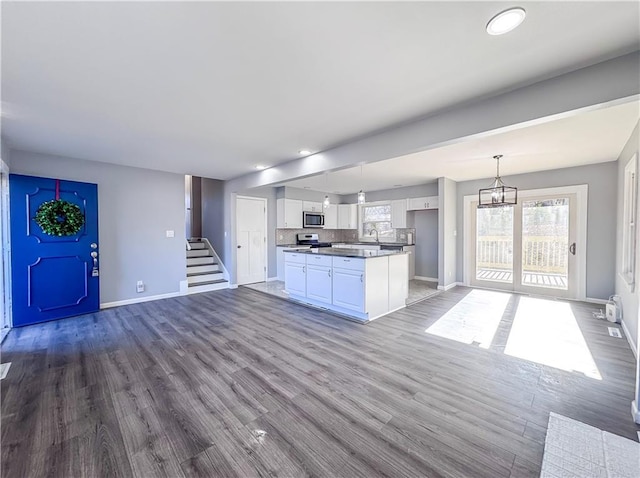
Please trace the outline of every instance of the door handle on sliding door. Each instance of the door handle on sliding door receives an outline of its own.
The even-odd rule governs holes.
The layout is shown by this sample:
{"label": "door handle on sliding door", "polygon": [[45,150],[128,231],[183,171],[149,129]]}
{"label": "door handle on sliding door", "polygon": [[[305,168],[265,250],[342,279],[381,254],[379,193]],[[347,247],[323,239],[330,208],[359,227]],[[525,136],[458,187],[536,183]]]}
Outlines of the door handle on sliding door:
{"label": "door handle on sliding door", "polygon": [[569,247],[569,252],[573,255],[575,256],[576,254],[576,244],[574,241]]}

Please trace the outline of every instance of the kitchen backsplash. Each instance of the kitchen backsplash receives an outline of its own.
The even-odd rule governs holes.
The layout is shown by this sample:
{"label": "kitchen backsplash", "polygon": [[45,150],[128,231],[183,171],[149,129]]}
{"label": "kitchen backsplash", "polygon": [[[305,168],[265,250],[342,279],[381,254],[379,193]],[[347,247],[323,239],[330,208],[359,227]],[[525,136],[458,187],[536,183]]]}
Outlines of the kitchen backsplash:
{"label": "kitchen backsplash", "polygon": [[[358,242],[358,230],[344,229],[276,229],[276,245],[283,245],[296,244],[297,233],[317,233],[321,242]],[[407,241],[407,234],[412,233],[414,242],[416,241],[416,230],[413,228],[408,228],[404,229],[395,229],[395,239],[381,241],[383,242],[398,242],[403,243]]]}

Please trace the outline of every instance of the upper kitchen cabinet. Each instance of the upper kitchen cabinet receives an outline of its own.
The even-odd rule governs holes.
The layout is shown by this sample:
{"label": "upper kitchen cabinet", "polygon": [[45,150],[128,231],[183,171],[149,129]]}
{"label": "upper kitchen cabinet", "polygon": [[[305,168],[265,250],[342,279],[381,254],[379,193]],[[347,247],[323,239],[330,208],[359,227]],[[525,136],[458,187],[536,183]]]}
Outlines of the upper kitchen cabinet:
{"label": "upper kitchen cabinet", "polygon": [[391,200],[391,225],[393,229],[403,228],[407,228],[407,200],[402,199],[400,200]]}
{"label": "upper kitchen cabinet", "polygon": [[323,210],[323,206],[321,202],[303,201],[302,202],[302,207],[303,211],[310,212],[322,212]]}
{"label": "upper kitchen cabinet", "polygon": [[338,204],[338,229],[358,229],[358,222],[357,218],[358,214],[357,208],[357,204]]}
{"label": "upper kitchen cabinet", "polygon": [[338,229],[338,206],[335,204],[330,204],[324,211],[325,220],[325,224],[324,229]]}
{"label": "upper kitchen cabinet", "polygon": [[439,209],[439,200],[438,196],[431,196],[433,197],[428,197],[410,198],[407,200],[408,206],[407,210],[414,210],[435,209]]}
{"label": "upper kitchen cabinet", "polygon": [[285,198],[277,199],[277,228],[301,229],[303,226],[303,201]]}

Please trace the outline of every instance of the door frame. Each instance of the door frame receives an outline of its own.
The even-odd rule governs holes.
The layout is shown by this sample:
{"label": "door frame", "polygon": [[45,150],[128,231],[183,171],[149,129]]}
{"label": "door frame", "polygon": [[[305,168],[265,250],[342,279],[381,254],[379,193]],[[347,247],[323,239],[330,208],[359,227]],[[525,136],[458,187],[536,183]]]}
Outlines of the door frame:
{"label": "door frame", "polygon": [[[0,298],[2,319],[0,324],[0,328],[12,328],[13,324],[12,315],[11,274],[11,251],[10,210],[9,181],[9,170],[5,166],[4,157],[0,164],[0,213],[2,217],[0,221],[0,241],[2,245],[2,250],[0,258],[0,263],[2,267],[0,281]],[[2,340],[0,335],[0,342]]]}
{"label": "door frame", "polygon": [[234,200],[235,208],[235,212],[234,217],[235,221],[234,228],[233,249],[235,269],[235,283],[236,287],[243,284],[238,284],[239,280],[237,251],[238,241],[238,199],[244,199],[261,201],[264,205],[264,229],[265,233],[264,250],[265,263],[264,278],[264,282],[266,282],[268,277],[269,262],[268,257],[268,230],[267,226],[268,222],[268,198],[240,195],[236,195]]}
{"label": "door frame", "polygon": [[[518,199],[524,199],[537,196],[575,194],[576,200],[576,247],[578,251],[583,251],[576,259],[576,293],[572,300],[586,300],[586,264],[588,197],[588,184],[536,189],[518,190]],[[464,196],[463,215],[463,278],[465,286],[476,287],[471,285],[471,274],[473,267],[471,263],[472,257],[470,252],[475,245],[471,232],[472,226],[470,211],[471,204],[479,198],[475,194]],[[514,292],[527,294],[527,292],[512,291]]]}

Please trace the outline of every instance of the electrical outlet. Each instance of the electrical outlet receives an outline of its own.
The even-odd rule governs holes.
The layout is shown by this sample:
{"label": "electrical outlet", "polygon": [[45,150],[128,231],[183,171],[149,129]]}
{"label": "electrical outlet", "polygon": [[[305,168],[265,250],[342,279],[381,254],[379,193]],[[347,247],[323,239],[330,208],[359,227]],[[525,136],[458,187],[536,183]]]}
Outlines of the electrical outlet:
{"label": "electrical outlet", "polygon": [[137,281],[136,288],[137,293],[141,293],[145,291],[145,286],[143,282],[143,281],[139,280],[141,281]]}
{"label": "electrical outlet", "polygon": [[283,234],[279,234],[279,237],[278,235],[279,240],[283,240]]}

